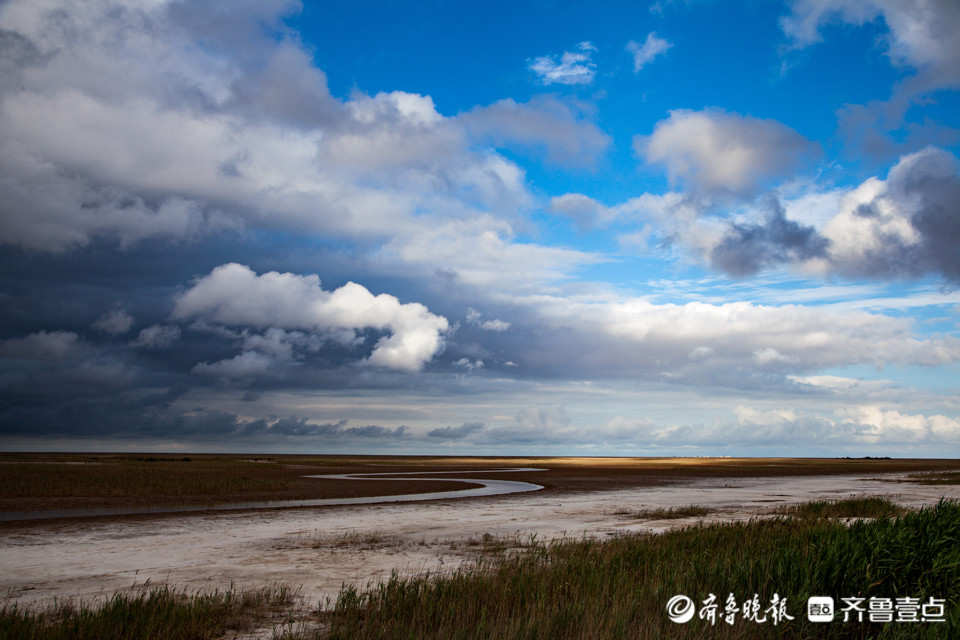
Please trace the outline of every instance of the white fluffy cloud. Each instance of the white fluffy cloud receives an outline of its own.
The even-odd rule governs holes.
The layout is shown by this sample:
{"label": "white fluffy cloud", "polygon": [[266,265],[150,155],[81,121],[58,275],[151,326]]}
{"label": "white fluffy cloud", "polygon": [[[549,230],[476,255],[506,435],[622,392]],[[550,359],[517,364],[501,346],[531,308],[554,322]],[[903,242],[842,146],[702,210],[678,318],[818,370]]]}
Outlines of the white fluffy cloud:
{"label": "white fluffy cloud", "polygon": [[794,130],[774,120],[761,119],[713,110],[699,111],[673,110],[667,119],[656,123],[652,135],[635,137],[634,147],[649,163],[665,165],[671,181],[687,184],[695,189],[707,192],[751,193],[771,179],[783,177],[802,165],[806,156],[814,152],[815,146]]}
{"label": "white fluffy cloud", "polygon": [[[443,333],[448,329],[447,319],[431,313],[420,303],[402,303],[395,297],[385,294],[375,296],[362,286],[351,282],[332,292],[324,291],[317,276],[270,272],[258,275],[244,265],[229,264],[218,267],[197,282],[177,299],[171,318],[179,320],[198,318],[221,325],[262,329],[299,329],[324,335],[371,328],[391,334],[380,339],[366,361],[370,365],[408,371],[417,371],[444,347]],[[235,366],[251,371],[263,369],[263,358],[241,355]],[[276,356],[277,350],[248,342],[246,352]],[[279,343],[281,335],[273,334],[265,342]]]}
{"label": "white fluffy cloud", "polygon": [[561,84],[572,85],[592,83],[596,72],[596,65],[591,61],[592,53],[597,49],[591,42],[585,41],[578,44],[575,51],[566,51],[560,57],[559,61],[553,56],[542,56],[535,59],[529,64],[529,68],[537,75],[541,83],[546,85],[553,84]]}
{"label": "white fluffy cloud", "polygon": [[897,442],[910,443],[931,440],[942,442],[960,442],[960,421],[941,415],[925,416],[921,414],[906,414],[899,411],[876,406],[859,406],[838,412],[841,428],[848,432],[857,441],[872,443],[882,443]]}
{"label": "white fluffy cloud", "polygon": [[659,55],[663,54],[674,45],[666,40],[657,36],[655,32],[650,32],[642,45],[631,40],[626,47],[632,56],[634,61],[634,72],[637,73],[647,64]]}

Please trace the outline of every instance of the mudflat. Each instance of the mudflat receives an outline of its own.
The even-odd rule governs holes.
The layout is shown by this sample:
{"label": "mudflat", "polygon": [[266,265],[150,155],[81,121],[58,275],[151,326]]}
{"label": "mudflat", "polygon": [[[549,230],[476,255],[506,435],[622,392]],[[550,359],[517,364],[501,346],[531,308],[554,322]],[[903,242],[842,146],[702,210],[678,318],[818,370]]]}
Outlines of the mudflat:
{"label": "mudflat", "polygon": [[[696,478],[734,478],[960,471],[960,460],[908,459],[716,458],[464,457],[412,456],[307,456],[75,454],[0,454],[0,512],[155,505],[209,505],[248,502],[348,498],[455,490],[466,487],[460,482],[441,483],[437,472],[449,471],[453,477],[463,471],[519,467],[540,468],[538,472],[512,473],[502,478],[540,484],[546,493],[556,494],[673,484]],[[389,483],[372,480],[317,480],[309,475],[408,473],[414,471],[431,473],[429,483],[406,474]]]}

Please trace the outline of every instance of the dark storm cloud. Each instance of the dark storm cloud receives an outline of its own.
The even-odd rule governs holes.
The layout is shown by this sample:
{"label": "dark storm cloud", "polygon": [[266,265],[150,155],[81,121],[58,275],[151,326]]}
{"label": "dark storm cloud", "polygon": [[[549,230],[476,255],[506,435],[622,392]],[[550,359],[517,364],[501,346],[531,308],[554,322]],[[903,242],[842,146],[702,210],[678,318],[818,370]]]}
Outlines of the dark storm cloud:
{"label": "dark storm cloud", "polygon": [[399,439],[409,437],[405,425],[393,428],[376,425],[351,426],[346,418],[334,423],[318,423],[295,415],[279,418],[247,419],[229,411],[189,407],[187,386],[175,386],[161,392],[145,394],[130,388],[121,391],[88,385],[84,393],[52,385],[7,391],[0,402],[0,437],[43,439],[53,438],[114,439],[122,441],[152,440],[194,442],[220,442],[228,447],[261,444],[273,446],[308,441],[314,444]]}
{"label": "dark storm cloud", "polygon": [[905,175],[902,187],[907,195],[917,195],[920,200],[920,207],[911,217],[912,225],[919,231],[922,238],[922,256],[920,261],[923,266],[931,271],[940,273],[953,282],[960,283],[960,175],[942,173],[938,174],[917,170]]}
{"label": "dark storm cloud", "polygon": [[813,227],[807,227],[786,218],[784,208],[772,197],[768,202],[768,215],[764,224],[733,224],[723,239],[710,253],[710,260],[713,267],[737,277],[752,275],[763,269],[773,267],[784,263],[801,262],[826,255],[828,243]]}

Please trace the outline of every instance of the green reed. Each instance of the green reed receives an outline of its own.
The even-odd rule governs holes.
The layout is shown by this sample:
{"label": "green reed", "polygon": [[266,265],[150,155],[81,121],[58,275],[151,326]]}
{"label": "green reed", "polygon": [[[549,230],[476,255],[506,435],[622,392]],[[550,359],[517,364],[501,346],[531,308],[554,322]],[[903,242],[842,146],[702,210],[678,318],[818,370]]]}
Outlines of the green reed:
{"label": "green reed", "polygon": [[835,501],[820,500],[785,506],[778,509],[776,513],[801,518],[887,518],[901,515],[906,512],[904,508],[883,497],[871,496],[859,496],[852,498]]}
{"label": "green reed", "polygon": [[60,601],[44,608],[22,608],[15,605],[3,605],[0,609],[0,640],[119,640],[150,639],[165,640],[222,638],[226,634],[248,631],[269,618],[271,614],[289,608],[295,594],[288,587],[278,586],[242,591],[231,590],[208,593],[187,594],[165,586],[130,594],[117,592],[100,606],[79,605],[69,601]]}
{"label": "green reed", "polygon": [[[542,544],[493,563],[480,562],[447,576],[393,577],[364,591],[345,587],[329,616],[330,638],[782,638],[954,638],[960,630],[960,505],[945,501],[936,506],[898,517],[858,520],[849,525],[820,518],[779,518],[735,524],[702,525],[654,536],[624,536],[605,541],[569,540]],[[914,597],[926,601],[930,596],[947,599],[947,615],[944,623],[811,623],[805,617],[808,596],[847,597]],[[739,619],[732,625],[721,622],[714,626],[697,618],[684,625],[669,621],[664,608],[670,597],[681,593],[700,601],[715,593],[721,605],[730,592],[740,603],[756,594],[765,609],[775,593],[788,601],[788,613],[795,618],[776,625]]]}

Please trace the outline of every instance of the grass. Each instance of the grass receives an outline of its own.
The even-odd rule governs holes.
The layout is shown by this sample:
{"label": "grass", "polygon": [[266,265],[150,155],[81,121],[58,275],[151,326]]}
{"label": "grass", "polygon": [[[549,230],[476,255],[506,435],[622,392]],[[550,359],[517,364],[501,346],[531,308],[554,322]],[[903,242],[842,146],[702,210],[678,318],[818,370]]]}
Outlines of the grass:
{"label": "grass", "polygon": [[960,484],[960,471],[942,471],[935,472],[912,474],[908,477],[908,481],[930,485],[951,485]]}
{"label": "grass", "polygon": [[648,509],[644,509],[634,512],[626,512],[626,515],[639,519],[651,519],[656,520],[690,518],[688,517],[702,517],[714,511],[707,507],[692,504],[687,506],[665,508],[661,507]]}
{"label": "grass", "polygon": [[59,601],[44,609],[22,608],[12,605],[0,606],[0,640],[120,640],[146,638],[161,640],[186,639],[204,640],[223,637],[227,633],[250,631],[273,615],[289,610],[295,595],[288,587],[278,586],[242,591],[229,590],[203,594],[187,594],[163,585],[133,594],[118,592],[99,607],[79,605],[69,601]]}
{"label": "grass", "polygon": [[861,496],[859,497],[834,501],[821,500],[780,507],[775,513],[792,517],[817,519],[821,518],[847,519],[856,518],[887,518],[901,515],[905,513],[905,509],[885,498],[879,497]]}

